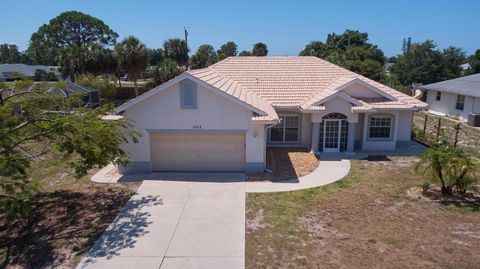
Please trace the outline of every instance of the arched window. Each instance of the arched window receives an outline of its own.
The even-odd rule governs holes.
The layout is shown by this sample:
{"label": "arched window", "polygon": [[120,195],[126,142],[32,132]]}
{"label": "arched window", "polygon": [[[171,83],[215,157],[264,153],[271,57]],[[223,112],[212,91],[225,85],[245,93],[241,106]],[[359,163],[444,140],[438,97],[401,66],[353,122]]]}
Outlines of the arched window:
{"label": "arched window", "polygon": [[347,116],[341,113],[330,113],[326,115],[322,118],[325,119],[345,119],[346,121],[347,117]]}

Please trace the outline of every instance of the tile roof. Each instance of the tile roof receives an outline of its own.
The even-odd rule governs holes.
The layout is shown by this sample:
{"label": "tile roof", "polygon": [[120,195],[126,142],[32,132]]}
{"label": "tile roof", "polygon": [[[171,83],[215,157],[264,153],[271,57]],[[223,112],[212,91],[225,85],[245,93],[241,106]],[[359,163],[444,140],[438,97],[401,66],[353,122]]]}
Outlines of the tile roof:
{"label": "tile roof", "polygon": [[420,88],[434,90],[445,92],[447,92],[469,96],[480,97],[480,73],[472,75],[458,78],[444,81],[426,85],[425,85]]}
{"label": "tile roof", "polygon": [[288,56],[286,57],[230,57],[207,68],[187,71],[192,75],[242,100],[256,102],[249,98],[258,99],[257,103],[262,106],[261,110],[265,111],[270,105],[276,107],[299,107],[306,110],[324,110],[323,106],[314,103],[335,93],[339,87],[355,79],[360,80],[394,98],[396,100],[385,100],[381,102],[363,102],[362,109],[408,109],[425,108],[426,104],[398,91],[321,59],[313,56]]}

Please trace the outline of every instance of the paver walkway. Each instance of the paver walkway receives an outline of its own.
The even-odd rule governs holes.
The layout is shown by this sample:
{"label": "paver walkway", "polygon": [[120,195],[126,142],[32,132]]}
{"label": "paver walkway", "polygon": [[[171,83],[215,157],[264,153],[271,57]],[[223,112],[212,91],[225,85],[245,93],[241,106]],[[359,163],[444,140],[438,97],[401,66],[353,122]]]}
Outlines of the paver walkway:
{"label": "paver walkway", "polygon": [[77,268],[156,268],[244,268],[245,238],[245,189],[244,174],[220,173],[171,174],[159,173],[151,173],[143,182],[137,192],[80,263]]}

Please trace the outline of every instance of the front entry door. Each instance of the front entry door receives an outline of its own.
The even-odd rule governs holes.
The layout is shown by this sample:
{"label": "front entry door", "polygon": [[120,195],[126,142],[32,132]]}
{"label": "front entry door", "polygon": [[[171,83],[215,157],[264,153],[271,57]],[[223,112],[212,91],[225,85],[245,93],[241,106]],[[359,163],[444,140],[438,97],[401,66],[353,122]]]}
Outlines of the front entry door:
{"label": "front entry door", "polygon": [[340,135],[341,121],[339,120],[324,120],[324,130],[323,151],[326,152],[339,152],[340,150]]}

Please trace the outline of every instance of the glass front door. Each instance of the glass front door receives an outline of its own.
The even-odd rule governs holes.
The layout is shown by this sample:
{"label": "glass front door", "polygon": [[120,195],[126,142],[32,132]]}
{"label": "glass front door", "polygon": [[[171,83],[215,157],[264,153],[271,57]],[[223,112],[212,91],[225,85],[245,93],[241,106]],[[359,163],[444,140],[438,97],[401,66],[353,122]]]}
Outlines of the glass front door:
{"label": "glass front door", "polygon": [[324,130],[323,151],[326,152],[339,152],[340,150],[340,131],[341,121],[339,120],[324,120]]}

